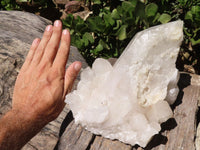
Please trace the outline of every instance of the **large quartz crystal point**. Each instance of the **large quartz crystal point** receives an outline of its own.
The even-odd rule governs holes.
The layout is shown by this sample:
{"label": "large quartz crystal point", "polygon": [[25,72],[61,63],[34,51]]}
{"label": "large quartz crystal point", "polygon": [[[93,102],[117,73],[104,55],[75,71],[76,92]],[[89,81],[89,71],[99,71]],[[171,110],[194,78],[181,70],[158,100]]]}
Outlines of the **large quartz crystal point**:
{"label": "large quartz crystal point", "polygon": [[107,138],[113,139],[117,139],[123,142],[133,145],[137,144],[143,147],[149,142],[152,136],[158,133],[161,129],[160,124],[173,116],[169,104],[173,103],[177,97],[178,91],[177,82],[179,78],[178,70],[176,69],[175,64],[179,50],[179,48],[183,38],[183,21],[177,21],[169,23],[153,27],[138,33],[131,41],[113,67],[107,60],[101,59],[96,59],[92,67],[93,68],[86,68],[81,74],[81,78],[76,90],[66,96],[65,102],[69,104],[75,118],[75,122],[80,124],[92,133],[99,134]]}

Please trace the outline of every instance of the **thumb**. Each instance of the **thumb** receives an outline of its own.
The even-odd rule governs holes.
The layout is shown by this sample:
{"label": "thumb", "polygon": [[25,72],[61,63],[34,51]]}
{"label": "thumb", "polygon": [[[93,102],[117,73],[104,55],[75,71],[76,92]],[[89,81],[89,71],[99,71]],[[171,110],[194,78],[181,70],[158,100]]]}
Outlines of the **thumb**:
{"label": "thumb", "polygon": [[65,96],[65,95],[71,91],[73,84],[80,70],[82,65],[81,66],[81,62],[77,61],[73,63],[67,68],[65,75],[64,91],[64,98]]}

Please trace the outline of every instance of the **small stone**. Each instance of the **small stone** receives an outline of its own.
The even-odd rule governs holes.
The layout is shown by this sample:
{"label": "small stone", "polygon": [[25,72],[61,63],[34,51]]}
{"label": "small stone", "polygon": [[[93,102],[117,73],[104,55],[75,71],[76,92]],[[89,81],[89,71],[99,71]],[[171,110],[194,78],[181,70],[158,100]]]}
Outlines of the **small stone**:
{"label": "small stone", "polygon": [[76,12],[81,8],[81,4],[83,4],[79,1],[71,1],[67,2],[65,6],[65,10],[63,10],[67,13],[72,13]]}
{"label": "small stone", "polygon": [[70,0],[54,0],[54,3],[59,5],[63,5],[67,4]]}
{"label": "small stone", "polygon": [[131,41],[113,67],[107,60],[100,58],[96,59],[91,68],[86,68],[81,74],[81,79],[76,90],[66,96],[65,102],[68,103],[73,113],[76,123],[80,124],[88,130],[95,134],[99,134],[110,139],[117,139],[125,143],[133,145],[138,144],[144,148],[151,139],[153,135],[157,134],[161,129],[160,124],[171,118],[173,114],[169,104],[173,104],[178,94],[179,90],[177,84],[179,77],[179,73],[175,66],[175,64],[183,37],[183,21],[176,21],[169,23],[153,27],[138,33]]}

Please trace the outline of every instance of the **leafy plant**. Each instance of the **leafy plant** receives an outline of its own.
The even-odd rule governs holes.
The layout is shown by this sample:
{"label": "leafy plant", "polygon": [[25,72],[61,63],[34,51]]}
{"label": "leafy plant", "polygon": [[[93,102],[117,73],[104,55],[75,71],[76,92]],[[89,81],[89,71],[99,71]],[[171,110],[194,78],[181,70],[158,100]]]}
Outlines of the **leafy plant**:
{"label": "leafy plant", "polygon": [[17,4],[15,0],[1,0],[0,3],[0,10],[9,10],[20,9],[20,8]]}
{"label": "leafy plant", "polygon": [[53,2],[50,0],[1,0],[0,5],[0,10],[23,10],[30,11],[31,9],[31,12],[36,12],[40,9],[54,6]]}
{"label": "leafy plant", "polygon": [[82,55],[86,58],[87,62],[91,65],[94,59],[98,57],[108,58],[111,57],[119,57],[129,42],[135,34],[139,31],[161,23],[165,23],[176,20],[180,19],[184,21],[184,41],[181,47],[181,49],[177,63],[177,67],[181,70],[185,69],[184,68],[184,64],[192,65],[196,69],[196,73],[200,73],[199,65],[200,67],[200,49],[199,51],[200,43],[200,0],[159,0],[161,1],[153,0],[121,0],[123,1],[115,0],[88,0],[86,2],[93,13],[85,20],[84,20],[79,17],[75,18],[73,15],[69,15],[63,22],[66,28],[70,29],[72,40],[72,45],[76,46],[80,51]]}
{"label": "leafy plant", "polygon": [[[93,13],[85,20],[79,17],[75,17],[71,14],[63,21],[64,27],[70,29],[72,45],[76,46],[87,61],[91,65],[95,58],[100,57],[106,58],[113,57],[119,57],[131,39],[137,32],[148,28],[152,26],[180,19],[184,21],[184,39],[178,59],[177,66],[180,70],[184,70],[184,66],[185,64],[193,66],[196,73],[200,74],[200,4],[200,0],[84,0],[85,5]],[[24,9],[13,0],[1,0],[0,9],[3,10]],[[42,6],[39,8],[54,7],[51,0],[16,0],[19,1],[25,1],[31,3],[34,1],[37,5]],[[32,12],[39,11],[37,10],[33,10]]]}
{"label": "leafy plant", "polygon": [[145,4],[138,0],[118,1],[117,4],[112,4],[112,0],[108,2],[104,0],[93,0],[91,10],[93,13],[90,17],[84,20],[79,17],[75,18],[73,15],[69,15],[63,22],[64,26],[70,30],[72,40],[72,45],[76,46],[80,50],[81,54],[85,57],[88,63],[91,64],[95,58],[100,57],[106,58],[113,57],[119,57],[122,52],[134,35],[139,31],[160,23],[165,23],[171,21],[171,16],[166,13],[158,13],[158,5],[154,3],[149,3]]}

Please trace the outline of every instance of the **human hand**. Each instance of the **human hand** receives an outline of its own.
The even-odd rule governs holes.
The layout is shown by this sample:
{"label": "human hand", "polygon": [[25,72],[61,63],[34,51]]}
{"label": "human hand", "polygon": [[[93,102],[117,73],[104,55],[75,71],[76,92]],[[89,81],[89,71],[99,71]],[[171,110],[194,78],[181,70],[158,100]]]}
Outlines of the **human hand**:
{"label": "human hand", "polygon": [[66,30],[62,30],[62,24],[60,21],[56,21],[53,26],[51,25],[47,26],[42,39],[43,40],[37,39],[34,40],[24,64],[23,65],[17,78],[14,90],[12,108],[13,111],[16,111],[24,117],[30,120],[43,121],[44,125],[53,120],[58,116],[63,109],[65,105],[64,100],[66,94],[70,91],[74,81],[81,67],[81,62],[76,62],[72,63],[65,73],[65,68],[68,57],[70,46],[70,33]]}

